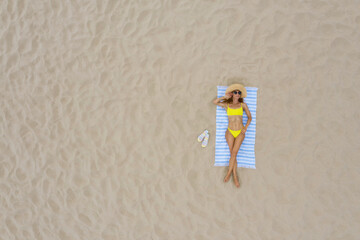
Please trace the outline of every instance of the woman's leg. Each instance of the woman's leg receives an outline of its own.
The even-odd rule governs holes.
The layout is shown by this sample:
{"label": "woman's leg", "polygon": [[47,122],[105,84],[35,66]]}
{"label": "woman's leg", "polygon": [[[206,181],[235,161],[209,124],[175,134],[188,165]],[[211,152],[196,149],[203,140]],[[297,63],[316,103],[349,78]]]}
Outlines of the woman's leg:
{"label": "woman's leg", "polygon": [[245,135],[243,134],[239,134],[235,139],[233,148],[231,152],[231,154],[235,156],[235,161],[232,167],[233,178],[235,183],[236,187],[239,187],[240,185],[238,181],[236,172],[237,166],[236,156],[245,137]]}
{"label": "woman's leg", "polygon": [[235,139],[234,137],[231,133],[230,131],[229,133],[230,135],[233,139],[233,143],[229,150],[230,150],[230,154],[231,156],[229,162],[229,170],[228,172],[230,176],[231,173],[233,168],[237,161],[236,162],[236,158],[237,152],[235,152],[233,151],[235,144],[236,139],[240,138],[239,137],[238,135]]}
{"label": "woman's leg", "polygon": [[[227,128],[225,135],[226,140],[228,144],[230,152],[230,154],[233,148],[235,138],[233,136]],[[228,181],[230,176],[231,176],[232,170],[231,172],[232,166],[231,168],[232,163],[232,159],[230,156],[229,164],[229,168],[227,174],[224,179],[224,182],[227,182]]]}

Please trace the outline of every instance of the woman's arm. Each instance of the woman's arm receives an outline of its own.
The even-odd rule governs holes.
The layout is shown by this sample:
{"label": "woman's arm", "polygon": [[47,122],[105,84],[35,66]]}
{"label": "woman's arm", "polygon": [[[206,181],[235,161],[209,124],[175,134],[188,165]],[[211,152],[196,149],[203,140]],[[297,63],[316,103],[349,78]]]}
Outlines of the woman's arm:
{"label": "woman's arm", "polygon": [[243,105],[243,109],[244,109],[248,117],[248,120],[245,126],[243,127],[247,129],[251,122],[252,118],[251,114],[247,105],[244,101],[242,104]]}
{"label": "woman's arm", "polygon": [[226,108],[226,103],[220,102],[222,100],[228,99],[224,96],[219,98],[218,98],[213,101],[214,104],[224,108]]}

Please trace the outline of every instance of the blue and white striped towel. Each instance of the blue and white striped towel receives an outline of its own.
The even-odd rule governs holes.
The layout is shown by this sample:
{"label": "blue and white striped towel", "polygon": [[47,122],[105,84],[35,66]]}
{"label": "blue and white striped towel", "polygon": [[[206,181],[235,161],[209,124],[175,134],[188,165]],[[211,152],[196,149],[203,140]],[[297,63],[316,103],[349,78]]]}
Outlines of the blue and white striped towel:
{"label": "blue and white striped towel", "polygon": [[[241,145],[237,155],[237,167],[251,168],[256,169],[255,164],[255,155],[254,148],[255,144],[256,122],[257,93],[258,88],[254,87],[245,87],[247,91],[247,96],[243,101],[248,105],[252,118],[252,120],[246,131],[244,140]],[[228,118],[227,113],[225,109],[217,105],[216,114],[216,131],[215,154],[215,162],[214,166],[229,166],[230,153],[229,148],[225,138],[225,133],[227,129],[228,125]],[[217,92],[218,98],[224,96],[226,90],[228,86],[217,86]],[[244,110],[243,117],[243,123],[245,127],[248,117]]]}

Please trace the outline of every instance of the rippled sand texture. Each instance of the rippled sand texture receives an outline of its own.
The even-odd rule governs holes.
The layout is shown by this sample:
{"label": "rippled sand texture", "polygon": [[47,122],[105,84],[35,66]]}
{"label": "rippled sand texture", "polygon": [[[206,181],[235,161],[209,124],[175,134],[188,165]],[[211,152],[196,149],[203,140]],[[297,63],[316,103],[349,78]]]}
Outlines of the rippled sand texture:
{"label": "rippled sand texture", "polygon": [[[359,239],[360,203],[360,138],[358,121],[360,117],[360,6],[358,1],[193,1],[167,0],[155,1],[15,1],[5,0],[0,2],[1,101],[0,106],[1,153],[0,176],[0,240],[21,239],[49,240],[58,239],[116,240],[123,239],[197,239],[240,239],[244,240],[287,239],[311,239],[352,240]],[[245,85],[259,88],[256,141],[256,170],[237,168],[241,187],[236,189],[232,177],[228,183],[223,182],[227,167],[214,167],[216,106],[211,103],[216,97],[217,85],[228,85],[239,80]],[[195,139],[206,128],[210,133],[209,145],[204,149]]]}

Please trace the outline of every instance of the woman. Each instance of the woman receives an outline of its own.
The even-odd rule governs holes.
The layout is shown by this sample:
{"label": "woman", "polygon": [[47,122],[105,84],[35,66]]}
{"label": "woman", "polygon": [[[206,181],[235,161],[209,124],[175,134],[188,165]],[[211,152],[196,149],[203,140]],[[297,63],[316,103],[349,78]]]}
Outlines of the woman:
{"label": "woman", "polygon": [[[215,104],[226,109],[228,117],[228,127],[226,131],[225,136],[227,143],[228,143],[231,156],[229,162],[229,168],[227,174],[224,179],[224,183],[228,181],[232,172],[234,181],[236,187],[240,187],[236,174],[237,164],[236,156],[245,137],[245,133],[252,119],[251,114],[247,105],[243,100],[247,94],[246,90],[244,86],[240,84],[231,84],[225,92],[225,96],[216,99],[212,102]],[[248,120],[245,126],[243,124],[243,111],[244,109],[248,117]],[[225,100],[221,102],[221,100]]]}

